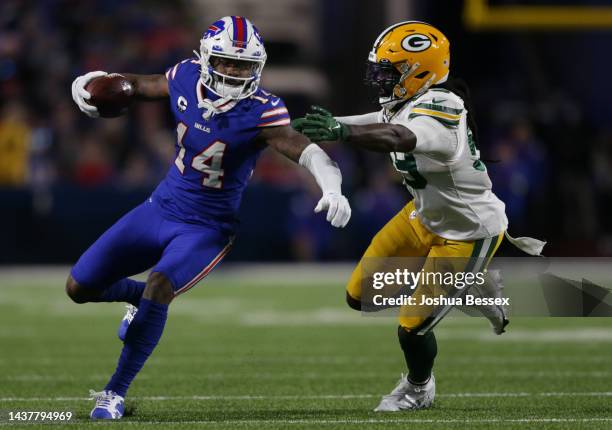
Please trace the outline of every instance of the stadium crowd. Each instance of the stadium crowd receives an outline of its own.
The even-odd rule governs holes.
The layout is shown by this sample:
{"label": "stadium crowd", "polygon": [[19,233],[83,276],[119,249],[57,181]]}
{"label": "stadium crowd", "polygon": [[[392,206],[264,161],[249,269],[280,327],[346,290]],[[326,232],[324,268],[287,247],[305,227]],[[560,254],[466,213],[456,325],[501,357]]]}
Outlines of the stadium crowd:
{"label": "stadium crowd", "polygon": [[[135,73],[161,73],[196,48],[200,31],[187,24],[186,11],[170,2],[152,2],[144,13],[136,1],[6,0],[0,3],[0,195],[8,189],[28,189],[42,192],[68,184],[95,191],[108,186],[120,192],[152,189],[161,179],[173,159],[175,134],[166,103],[137,103],[126,116],[115,119],[93,120],[81,114],[71,100],[70,85],[75,76],[91,70],[124,71]],[[552,242],[548,252],[559,255],[606,255],[612,252],[612,207],[607,203],[612,192],[612,134],[585,122],[584,107],[559,91],[551,106],[525,110],[530,100],[500,100],[493,110],[486,110],[487,94],[496,89],[468,79],[475,97],[480,126],[482,158],[489,168],[497,195],[505,202],[514,235],[529,234],[542,237]],[[284,216],[290,257],[302,260],[349,258],[353,255],[338,251],[338,244],[323,218],[312,213],[317,191],[301,171],[269,150],[260,160],[251,185],[291,192],[289,209]],[[409,198],[386,156],[358,152],[335,143],[327,147],[331,156],[339,162],[355,214],[352,231],[360,236],[359,242],[347,237],[342,245],[363,245]],[[288,101],[288,107],[294,116],[303,114],[308,104]],[[330,94],[330,100],[313,100],[351,112]],[[576,217],[561,217],[555,214],[573,212]],[[271,57],[269,66],[283,59]],[[338,73],[322,66],[323,73]]]}

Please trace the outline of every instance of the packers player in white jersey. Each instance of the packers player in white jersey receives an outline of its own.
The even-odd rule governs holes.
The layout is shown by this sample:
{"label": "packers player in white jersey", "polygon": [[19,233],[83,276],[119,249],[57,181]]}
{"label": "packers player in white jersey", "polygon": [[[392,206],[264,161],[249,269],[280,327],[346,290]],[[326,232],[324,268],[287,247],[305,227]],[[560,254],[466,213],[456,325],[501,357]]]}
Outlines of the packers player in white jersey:
{"label": "packers player in white jersey", "polygon": [[[414,198],[376,234],[347,284],[347,302],[353,309],[362,310],[363,265],[368,258],[401,257],[427,257],[423,270],[434,271],[436,258],[457,258],[452,269],[456,271],[483,271],[498,248],[505,234],[510,241],[529,254],[539,255],[545,243],[529,238],[511,238],[506,232],[508,224],[504,203],[496,197],[484,163],[480,159],[477,147],[477,131],[467,88],[463,82],[450,77],[450,43],[441,31],[426,23],[407,20],[384,30],[376,40],[369,55],[366,82],[378,89],[381,111],[356,116],[334,117],[324,109],[315,107],[314,112],[295,120],[292,125],[315,142],[340,140],[351,146],[389,154],[396,170],[403,176],[404,183]],[[435,397],[435,382],[432,370],[437,349],[433,328],[451,307],[430,313],[416,314],[400,311],[398,335],[408,368],[408,375],[403,375],[394,390],[382,399],[375,411],[397,411],[430,407]],[[501,335],[507,322],[502,309],[486,311],[496,333]],[[489,278],[486,284],[489,288],[488,294],[496,295],[497,280]],[[418,287],[414,294],[428,294],[428,290]]]}

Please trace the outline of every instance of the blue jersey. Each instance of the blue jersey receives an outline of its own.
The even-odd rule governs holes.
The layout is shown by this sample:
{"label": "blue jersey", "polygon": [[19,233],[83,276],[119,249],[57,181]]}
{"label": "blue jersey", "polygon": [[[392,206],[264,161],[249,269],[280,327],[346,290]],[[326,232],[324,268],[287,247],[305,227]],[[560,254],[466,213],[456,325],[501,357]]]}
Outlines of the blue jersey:
{"label": "blue jersey", "polygon": [[289,114],[283,102],[280,98],[260,89],[250,97],[240,100],[231,110],[204,118],[205,108],[198,108],[198,104],[205,98],[212,100],[219,99],[200,83],[200,65],[196,59],[186,59],[166,71],[171,107],[177,126],[176,158],[167,175],[151,196],[167,217],[180,221],[231,228],[235,226],[242,194],[252,174],[256,161],[264,147],[255,141],[262,127],[289,125]]}

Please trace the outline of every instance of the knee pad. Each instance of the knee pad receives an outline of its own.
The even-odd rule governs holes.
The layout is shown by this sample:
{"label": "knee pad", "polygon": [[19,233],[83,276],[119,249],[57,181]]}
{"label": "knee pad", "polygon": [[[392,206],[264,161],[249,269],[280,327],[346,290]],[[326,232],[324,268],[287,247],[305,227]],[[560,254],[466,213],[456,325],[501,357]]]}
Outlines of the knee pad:
{"label": "knee pad", "polygon": [[83,288],[70,274],[66,282],[65,289],[66,293],[74,302],[79,304],[86,303],[89,298],[87,292],[82,290]]}
{"label": "knee pad", "polygon": [[346,301],[349,307],[355,310],[360,311],[362,310],[361,300],[356,299],[351,296],[347,291],[346,293]]}

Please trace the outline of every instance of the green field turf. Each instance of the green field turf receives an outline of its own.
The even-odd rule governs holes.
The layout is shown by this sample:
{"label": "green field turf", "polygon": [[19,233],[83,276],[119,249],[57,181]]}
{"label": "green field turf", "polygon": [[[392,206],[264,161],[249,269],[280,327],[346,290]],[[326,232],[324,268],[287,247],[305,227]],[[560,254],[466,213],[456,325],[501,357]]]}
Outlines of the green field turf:
{"label": "green field turf", "polygon": [[172,304],[168,324],[161,343],[129,391],[127,404],[131,412],[121,423],[90,423],[87,418],[93,402],[87,399],[88,389],[101,390],[113,371],[121,346],[114,332],[123,313],[123,304],[73,304],[65,297],[60,277],[29,279],[26,268],[22,277],[0,278],[0,408],[3,428],[51,428],[47,425],[15,425],[6,421],[7,411],[74,411],[77,420],[53,428],[97,428],[110,425],[114,428],[213,429],[356,429],[431,429],[436,428],[475,429],[508,428],[595,429],[612,428],[612,321],[603,319],[516,319],[504,336],[494,337],[485,320],[467,317],[446,319],[436,330],[439,347],[436,371],[438,397],[432,409],[414,412],[377,414],[372,412],[381,395],[392,389],[404,366],[396,339],[396,321],[391,318],[365,318],[345,307],[342,282],[310,282],[305,274],[287,275],[287,283],[255,278],[213,276]]}

